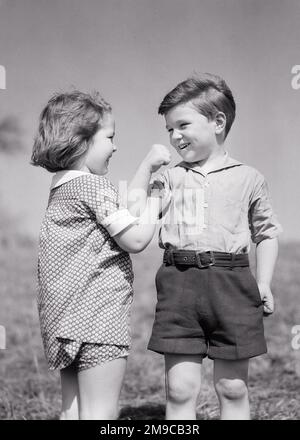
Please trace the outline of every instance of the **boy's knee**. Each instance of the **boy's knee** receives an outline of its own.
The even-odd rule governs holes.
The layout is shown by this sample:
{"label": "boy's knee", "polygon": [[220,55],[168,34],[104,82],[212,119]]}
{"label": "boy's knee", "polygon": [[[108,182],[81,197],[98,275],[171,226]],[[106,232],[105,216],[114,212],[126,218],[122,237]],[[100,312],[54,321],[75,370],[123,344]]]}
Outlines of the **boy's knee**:
{"label": "boy's knee", "polygon": [[192,400],[196,400],[200,391],[200,382],[191,379],[185,378],[186,379],[174,381],[168,384],[168,400],[173,403],[182,404]]}
{"label": "boy's knee", "polygon": [[216,391],[219,397],[228,400],[237,400],[242,399],[248,395],[248,391],[247,386],[243,380],[237,379],[229,379],[221,378],[215,385]]}

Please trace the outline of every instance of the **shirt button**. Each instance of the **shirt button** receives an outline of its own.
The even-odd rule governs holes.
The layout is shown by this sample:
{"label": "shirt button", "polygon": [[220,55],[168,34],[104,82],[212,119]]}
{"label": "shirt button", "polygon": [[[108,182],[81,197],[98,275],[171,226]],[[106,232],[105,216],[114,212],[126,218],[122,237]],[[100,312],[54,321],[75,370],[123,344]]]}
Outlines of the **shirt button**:
{"label": "shirt button", "polygon": [[208,207],[208,203],[205,202],[203,205],[204,208],[207,208]]}
{"label": "shirt button", "polygon": [[208,228],[207,227],[206,223],[205,225],[204,223],[202,227],[204,228],[202,229],[204,229]]}
{"label": "shirt button", "polygon": [[204,184],[205,187],[208,187],[209,186],[209,182],[207,180]]}

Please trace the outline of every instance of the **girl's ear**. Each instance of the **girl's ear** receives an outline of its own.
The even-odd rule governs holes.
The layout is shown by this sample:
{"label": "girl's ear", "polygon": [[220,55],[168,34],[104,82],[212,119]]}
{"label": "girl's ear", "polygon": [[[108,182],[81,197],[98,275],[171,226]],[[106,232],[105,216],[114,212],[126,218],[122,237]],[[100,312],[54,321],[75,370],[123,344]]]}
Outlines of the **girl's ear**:
{"label": "girl's ear", "polygon": [[216,134],[220,134],[225,130],[226,124],[226,115],[222,112],[218,112],[215,117],[215,130]]}

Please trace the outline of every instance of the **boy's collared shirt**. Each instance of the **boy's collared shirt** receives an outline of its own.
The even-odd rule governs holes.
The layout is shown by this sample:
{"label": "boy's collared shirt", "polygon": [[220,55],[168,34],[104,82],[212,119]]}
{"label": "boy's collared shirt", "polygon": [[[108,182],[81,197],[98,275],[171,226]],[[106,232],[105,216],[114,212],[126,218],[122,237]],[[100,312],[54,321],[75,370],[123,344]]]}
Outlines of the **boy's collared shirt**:
{"label": "boy's collared shirt", "polygon": [[273,212],[269,197],[267,184],[263,176],[255,169],[229,157],[227,153],[214,161],[210,167],[205,168],[193,163],[181,162],[173,168],[167,170],[155,179],[161,182],[165,189],[162,213],[162,224],[159,236],[159,245],[163,248],[184,249],[197,250],[201,252],[210,251],[215,251],[237,253],[249,253],[251,238],[254,243],[258,243],[262,240],[276,237],[282,230]]}

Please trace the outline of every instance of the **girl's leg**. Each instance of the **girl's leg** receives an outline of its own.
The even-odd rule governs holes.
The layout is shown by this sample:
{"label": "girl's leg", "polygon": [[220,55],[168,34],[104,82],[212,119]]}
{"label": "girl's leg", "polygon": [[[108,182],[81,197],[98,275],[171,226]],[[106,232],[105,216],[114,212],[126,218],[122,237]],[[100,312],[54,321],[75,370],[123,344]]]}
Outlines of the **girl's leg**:
{"label": "girl's leg", "polygon": [[78,411],[78,407],[79,391],[78,384],[77,373],[72,365],[60,371],[61,377],[62,401],[62,408],[60,418],[60,420],[78,420],[79,416]]}
{"label": "girl's leg", "polygon": [[220,414],[222,420],[250,420],[250,410],[249,406],[247,382],[248,382],[248,368],[249,360],[218,360],[220,359],[214,361],[214,383],[220,406]]}
{"label": "girl's leg", "polygon": [[78,372],[78,378],[80,399],[79,410],[79,415],[80,419],[113,420],[118,418],[118,403],[126,368],[127,358],[125,357],[121,357],[91,368],[84,370]]}
{"label": "girl's leg", "polygon": [[196,410],[197,398],[200,392],[201,378],[201,372],[202,356],[198,355],[189,355],[165,354],[166,380],[166,391],[167,395],[166,416],[166,420],[196,420]]}

